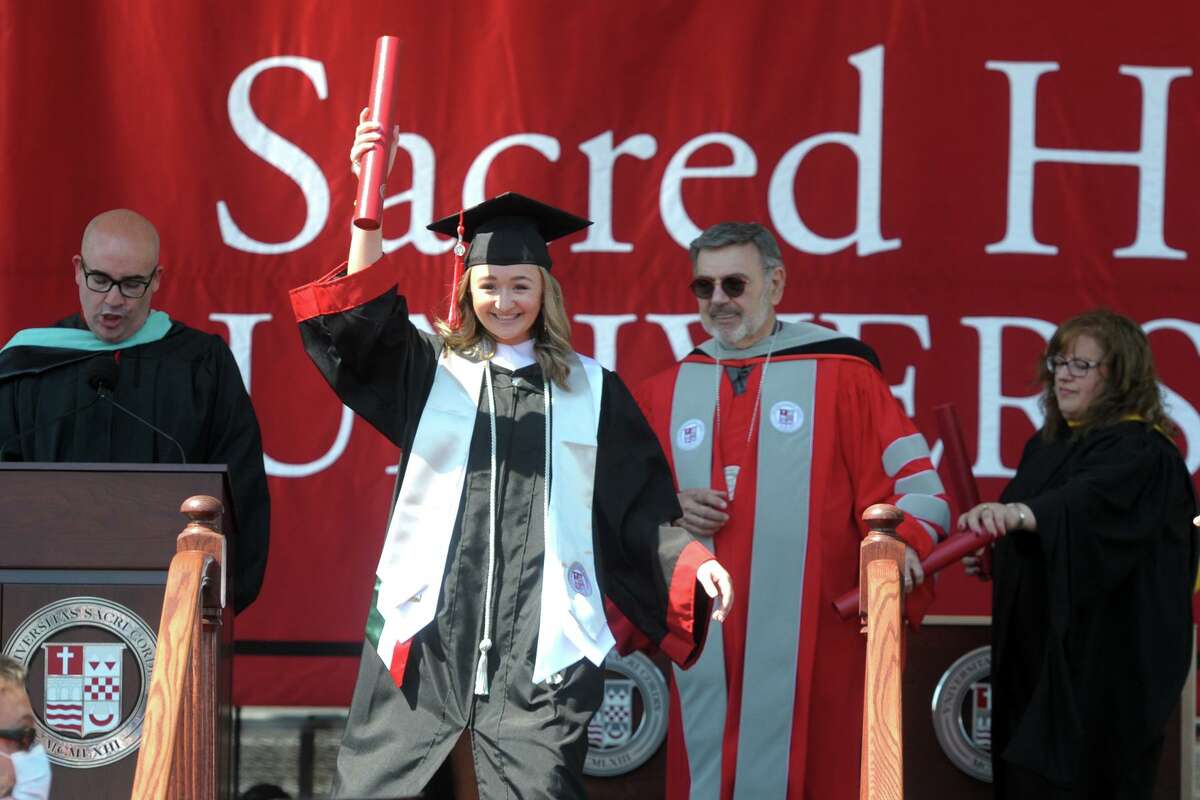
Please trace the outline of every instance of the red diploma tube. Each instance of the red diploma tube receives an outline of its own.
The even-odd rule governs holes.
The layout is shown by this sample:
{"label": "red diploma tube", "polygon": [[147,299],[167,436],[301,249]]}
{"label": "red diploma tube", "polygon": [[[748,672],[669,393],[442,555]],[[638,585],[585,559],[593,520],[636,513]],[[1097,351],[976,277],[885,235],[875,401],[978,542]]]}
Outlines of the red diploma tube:
{"label": "red diploma tube", "polygon": [[[997,537],[987,533],[979,534],[969,531],[963,531],[950,536],[936,547],[921,563],[923,572],[927,577],[958,561],[965,556],[994,542]],[[838,598],[834,603],[834,608],[842,619],[850,619],[859,615],[859,592],[857,588]]]}
{"label": "red diploma tube", "polygon": [[[368,106],[368,120],[381,123],[386,137],[390,138],[395,120],[395,88],[401,49],[401,41],[395,36],[382,36],[377,39]],[[383,208],[387,167],[389,140],[385,140],[370,150],[363,159],[356,198],[354,225],[364,230],[374,230],[380,227]]]}
{"label": "red diploma tube", "polygon": [[[954,404],[944,404],[935,408],[936,421],[943,444],[943,459],[951,498],[961,514],[979,504],[979,495]],[[965,531],[950,536],[936,547],[921,563],[924,574],[929,576],[958,561],[963,557],[994,542],[996,537],[989,534],[976,534],[970,531]],[[859,592],[857,588],[839,597],[834,603],[835,610],[845,620],[859,615]],[[990,572],[990,550],[985,550],[983,567],[985,576]]]}

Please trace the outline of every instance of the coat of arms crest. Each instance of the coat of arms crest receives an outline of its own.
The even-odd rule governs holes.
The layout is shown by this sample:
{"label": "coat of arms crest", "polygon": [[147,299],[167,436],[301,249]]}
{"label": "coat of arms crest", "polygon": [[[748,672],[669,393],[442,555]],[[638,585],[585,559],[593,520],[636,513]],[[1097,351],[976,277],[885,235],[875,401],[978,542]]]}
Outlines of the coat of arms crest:
{"label": "coat of arms crest", "polygon": [[609,678],[605,682],[604,697],[600,709],[593,715],[588,727],[588,736],[589,748],[608,748],[624,745],[632,734],[634,685],[634,680]]}
{"label": "coat of arms crest", "polygon": [[55,643],[42,645],[45,652],[45,723],[52,730],[82,738],[114,730],[121,720],[122,665],[125,645],[118,643]]}
{"label": "coat of arms crest", "polygon": [[[137,613],[118,603],[101,597],[81,596],[59,599],[37,609],[13,629],[2,650],[27,669],[29,692],[34,704],[35,726],[53,764],[74,769],[88,769],[112,764],[138,751],[156,650],[156,634]],[[40,677],[41,692],[36,689]]]}
{"label": "coat of arms crest", "polygon": [[643,654],[635,653],[623,657],[613,652],[605,660],[606,677],[602,704],[589,723],[587,734],[589,747],[583,773],[592,776],[615,776],[635,770],[649,760],[659,748],[666,734],[668,695],[667,684],[659,667]]}

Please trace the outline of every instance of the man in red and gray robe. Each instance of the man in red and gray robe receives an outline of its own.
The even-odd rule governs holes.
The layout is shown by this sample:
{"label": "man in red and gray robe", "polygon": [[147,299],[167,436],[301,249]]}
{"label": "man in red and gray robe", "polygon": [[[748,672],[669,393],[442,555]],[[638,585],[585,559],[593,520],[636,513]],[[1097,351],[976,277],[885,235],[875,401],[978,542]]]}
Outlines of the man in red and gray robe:
{"label": "man in red and gray robe", "polygon": [[[833,599],[857,584],[862,512],[873,503],[893,503],[906,513],[898,532],[907,545],[904,579],[910,590],[922,581],[919,562],[946,532],[951,514],[926,444],[883,382],[876,356],[865,344],[815,324],[778,322],[773,308],[782,298],[785,279],[779,248],[770,232],[758,224],[721,223],[692,242],[693,290],[704,327],[714,338],[641,386],[637,396],[672,463],[686,529],[712,540],[717,556],[748,597],[721,626],[712,626],[700,661],[688,672],[676,671],[672,688],[666,796],[673,799],[783,798],[833,800],[858,798],[865,642],[856,620],[842,621],[830,607]],[[924,587],[909,600],[910,617],[929,596]]]}

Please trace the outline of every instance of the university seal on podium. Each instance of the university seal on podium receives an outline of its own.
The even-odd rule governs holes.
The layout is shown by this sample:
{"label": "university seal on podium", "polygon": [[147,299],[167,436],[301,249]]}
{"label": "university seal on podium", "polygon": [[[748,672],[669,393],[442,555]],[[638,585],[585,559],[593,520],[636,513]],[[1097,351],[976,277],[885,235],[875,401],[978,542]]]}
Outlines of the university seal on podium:
{"label": "university seal on podium", "polygon": [[152,629],[137,614],[121,604],[97,597],[76,597],[59,600],[35,611],[14,630],[3,651],[24,665],[30,675],[27,684],[35,712],[37,729],[52,763],[73,768],[93,768],[113,763],[135,752],[140,741],[150,679],[155,657],[156,638]]}
{"label": "university seal on podium", "polygon": [[602,705],[592,718],[588,728],[588,750],[584,767],[584,774],[599,777],[612,777],[633,771],[650,759],[659,748],[666,734],[668,720],[667,684],[659,668],[643,654],[637,652],[623,658],[613,651],[605,661],[606,678]]}
{"label": "university seal on podium", "polygon": [[955,766],[972,777],[983,782],[992,782],[991,733],[992,698],[990,681],[991,667],[991,650],[989,646],[983,646],[968,652],[956,660],[941,677],[932,695],[932,716],[936,737],[944,753]]}

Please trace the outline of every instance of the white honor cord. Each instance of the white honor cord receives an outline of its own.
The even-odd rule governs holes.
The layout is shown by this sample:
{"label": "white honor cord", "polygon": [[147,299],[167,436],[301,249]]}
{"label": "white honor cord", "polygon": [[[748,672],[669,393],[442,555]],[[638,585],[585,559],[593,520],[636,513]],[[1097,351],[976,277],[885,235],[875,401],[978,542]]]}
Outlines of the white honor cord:
{"label": "white honor cord", "polygon": [[476,695],[488,695],[487,661],[489,651],[492,645],[490,637],[491,613],[491,603],[495,571],[497,458],[497,440],[494,391],[490,363],[484,369],[488,397],[490,432],[489,520],[489,539],[488,543],[489,561],[484,602],[485,613],[483,634],[478,646],[480,655],[477,667],[474,691]]}
{"label": "white honor cord", "polygon": [[[485,601],[485,615],[483,637],[479,644],[480,656],[476,672],[475,695],[488,695],[487,655],[493,643],[490,638],[491,606],[495,568],[495,542],[497,467],[497,441],[495,415],[495,400],[490,367],[484,370],[488,393],[491,445],[491,456],[489,488],[489,565]],[[551,422],[552,416],[551,381],[543,377],[544,417],[545,468],[543,482],[543,532],[544,540],[548,537],[551,470]]]}
{"label": "white honor cord", "polygon": [[[543,480],[543,528],[544,548],[548,548],[549,521],[550,493],[552,469],[551,456],[551,433],[552,417],[551,380],[543,375],[544,417],[545,466]],[[547,579],[543,575],[543,580]]]}
{"label": "white honor cord", "polygon": [[[548,553],[550,549],[549,534],[550,496],[552,477],[552,381],[543,375],[544,415],[545,468],[543,482],[543,527],[544,553]],[[562,672],[555,672],[547,681],[552,685],[556,685],[562,682]],[[543,582],[547,578],[543,574]],[[545,563],[545,555],[542,562]]]}

